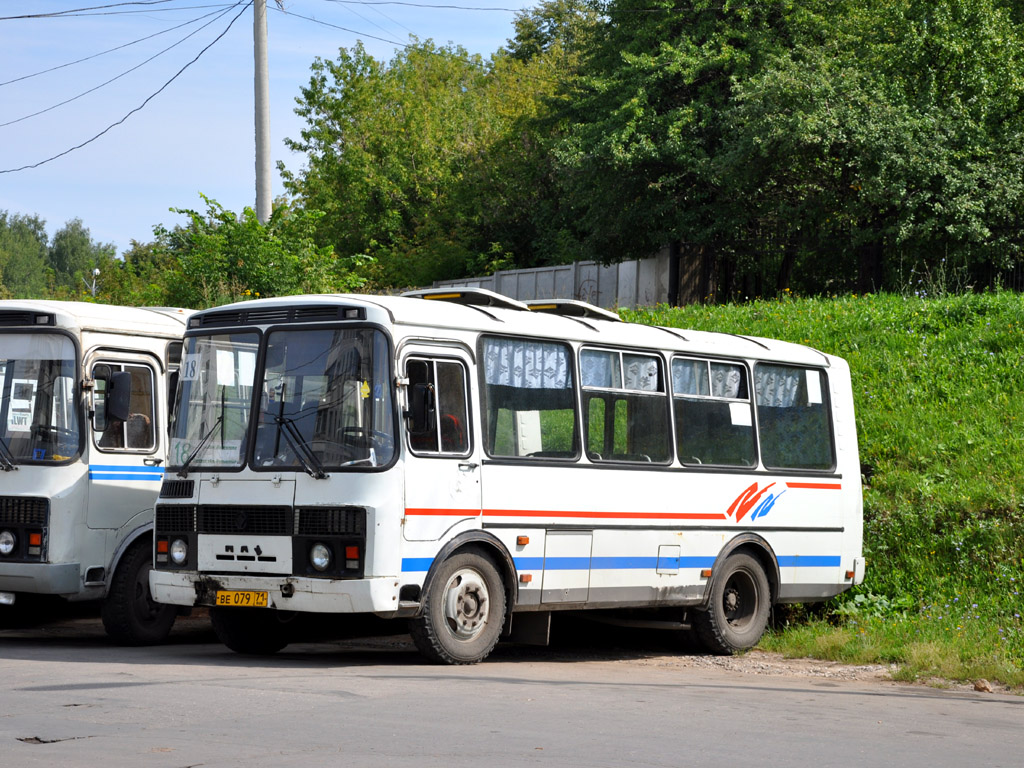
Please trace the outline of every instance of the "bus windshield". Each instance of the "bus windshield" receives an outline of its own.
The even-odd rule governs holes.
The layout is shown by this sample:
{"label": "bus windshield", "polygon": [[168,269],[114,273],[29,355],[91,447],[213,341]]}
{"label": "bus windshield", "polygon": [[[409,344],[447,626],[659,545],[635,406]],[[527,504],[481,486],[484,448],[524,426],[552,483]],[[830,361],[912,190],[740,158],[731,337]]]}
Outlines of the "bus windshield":
{"label": "bus windshield", "polygon": [[[388,343],[383,333],[369,329],[275,329],[261,338],[254,332],[188,337],[174,411],[170,466],[242,467],[249,461],[255,469],[297,469],[321,478],[331,468],[384,466],[391,462],[395,453],[393,401],[390,384]],[[247,441],[255,434],[251,452]]]}
{"label": "bus windshield", "polygon": [[73,458],[79,453],[80,433],[76,386],[76,353],[72,341],[63,335],[48,333],[13,333],[0,335],[0,444],[0,465],[28,462],[62,462]]}
{"label": "bus windshield", "polygon": [[302,468],[315,475],[327,469],[352,466],[373,467],[390,464],[395,452],[393,407],[390,384],[388,344],[382,333],[369,329],[339,329],[301,330],[277,330],[268,334],[253,460],[256,468]]}

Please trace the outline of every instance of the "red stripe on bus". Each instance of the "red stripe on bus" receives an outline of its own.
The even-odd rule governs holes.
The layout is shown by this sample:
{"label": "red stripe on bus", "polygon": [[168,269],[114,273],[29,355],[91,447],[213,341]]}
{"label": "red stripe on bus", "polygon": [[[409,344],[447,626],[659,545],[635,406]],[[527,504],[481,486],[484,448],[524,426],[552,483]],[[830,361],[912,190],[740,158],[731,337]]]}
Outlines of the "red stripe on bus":
{"label": "red stripe on bus", "polygon": [[787,487],[797,489],[814,489],[837,490],[841,490],[841,484],[829,483],[792,483],[786,482]]}
{"label": "red stripe on bus", "polygon": [[724,513],[646,513],[579,511],[519,510],[507,510],[485,509],[483,515],[501,517],[541,517],[564,518],[631,519],[676,519],[699,520],[720,520],[726,517]]}
{"label": "red stripe on bus", "polygon": [[470,517],[475,517],[480,515],[480,511],[471,509],[445,509],[423,508],[407,508],[404,513],[408,516],[447,516]]}

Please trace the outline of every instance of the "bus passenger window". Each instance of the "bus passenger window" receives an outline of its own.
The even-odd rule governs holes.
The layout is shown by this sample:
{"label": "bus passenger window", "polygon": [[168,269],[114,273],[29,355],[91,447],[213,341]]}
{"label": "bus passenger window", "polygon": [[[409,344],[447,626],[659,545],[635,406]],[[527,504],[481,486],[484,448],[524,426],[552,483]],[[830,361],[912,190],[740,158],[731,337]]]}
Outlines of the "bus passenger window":
{"label": "bus passenger window", "polygon": [[415,359],[407,362],[407,372],[410,388],[417,384],[429,385],[434,393],[433,419],[428,423],[425,432],[409,432],[409,447],[415,453],[436,453],[458,455],[467,455],[470,449],[469,434],[467,381],[465,368],[461,362],[442,360],[427,360]]}
{"label": "bus passenger window", "polygon": [[753,467],[757,465],[757,457],[749,391],[745,367],[740,364],[677,358],[672,361],[672,377],[675,413],[675,427],[680,462],[687,465],[711,465]]}
{"label": "bus passenger window", "polygon": [[829,470],[836,464],[832,438],[825,377],[822,371],[772,364],[758,364],[755,368],[754,379],[759,430],[763,464],[770,468]]}
{"label": "bus passenger window", "polygon": [[607,350],[585,349],[581,351],[581,382],[583,386],[587,433],[586,438],[588,458],[593,461],[623,461],[653,463],[666,463],[670,458],[668,403],[660,359],[656,356]]}
{"label": "bus passenger window", "polygon": [[486,431],[486,448],[489,455],[499,457],[524,457],[544,459],[575,459],[579,456],[575,392],[573,382],[570,348],[565,344],[531,339],[485,338],[482,343],[483,391]]}

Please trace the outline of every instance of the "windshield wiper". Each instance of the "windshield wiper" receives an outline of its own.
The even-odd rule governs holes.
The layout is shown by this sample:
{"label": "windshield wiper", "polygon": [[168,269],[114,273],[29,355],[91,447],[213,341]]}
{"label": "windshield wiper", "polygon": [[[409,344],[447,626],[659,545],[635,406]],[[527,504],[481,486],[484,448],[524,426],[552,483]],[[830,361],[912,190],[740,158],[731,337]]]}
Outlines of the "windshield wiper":
{"label": "windshield wiper", "polygon": [[6,441],[0,436],[0,469],[7,471],[17,470],[18,468],[15,464],[15,457],[11,451]]}
{"label": "windshield wiper", "polygon": [[222,412],[216,419],[210,429],[201,439],[195,448],[184,461],[178,471],[177,476],[184,479],[188,477],[188,468],[193,460],[194,460],[216,430],[222,423],[224,416]]}
{"label": "windshield wiper", "polygon": [[322,463],[305,441],[292,419],[278,414],[273,418],[278,427],[278,434],[283,435],[293,450],[307,473],[316,479],[323,479],[328,477]]}

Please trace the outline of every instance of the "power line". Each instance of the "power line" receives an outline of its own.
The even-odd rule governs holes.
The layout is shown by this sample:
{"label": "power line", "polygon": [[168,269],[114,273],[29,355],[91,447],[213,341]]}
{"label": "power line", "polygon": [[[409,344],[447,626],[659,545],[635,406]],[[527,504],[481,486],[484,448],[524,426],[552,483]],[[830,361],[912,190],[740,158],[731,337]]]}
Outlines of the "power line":
{"label": "power line", "polygon": [[278,8],[273,9],[285,15],[292,16],[324,26],[336,29],[360,36],[365,37],[383,42],[403,48],[408,47],[407,45],[396,41],[376,36],[361,32],[348,28],[326,22],[289,11]]}
{"label": "power line", "polygon": [[208,14],[195,18],[178,25],[160,31],[155,33],[103,51],[76,60],[52,67],[48,69],[22,76],[0,83],[0,87],[36,77],[96,58],[131,46],[168,33],[202,20],[217,13],[217,11],[213,11]]}
{"label": "power line", "polygon": [[[178,6],[163,8],[149,8],[134,10],[114,11],[101,9],[114,8],[121,5],[146,4],[145,3],[122,3],[105,6],[98,6],[93,8],[71,9],[66,11],[43,14],[33,14],[14,16],[0,17],[0,21],[28,19],[59,18],[73,18],[93,16],[129,15],[148,14],[163,12],[175,12],[185,10],[201,10],[211,8],[221,9],[235,7],[230,3],[222,3],[186,6]],[[153,0],[153,2],[173,2],[176,0]]]}
{"label": "power line", "polygon": [[224,30],[157,90],[148,97],[137,107],[128,112],[120,119],[113,123],[91,138],[77,145],[41,161],[16,168],[0,170],[0,174],[11,173],[36,168],[53,161],[85,146],[95,141],[115,127],[123,123],[132,115],[140,111],[154,98],[164,90],[186,70],[190,67],[214,45],[222,39],[241,16],[252,4],[252,0],[248,0],[244,2],[237,2],[231,7],[243,6],[237,15],[232,19]]}
{"label": "power line", "polygon": [[218,16],[152,56],[133,67],[98,85],[63,101],[39,111],[0,124],[1,128],[44,114],[85,96],[102,88],[116,81],[147,64],[165,53],[180,45],[227,14],[230,8],[221,12]]}
{"label": "power line", "polygon": [[403,0],[326,0],[330,2],[345,5],[363,5],[368,6],[393,5],[429,9],[442,9],[476,11],[486,11],[518,13],[524,9],[518,8],[494,7],[466,6],[410,2]]}

